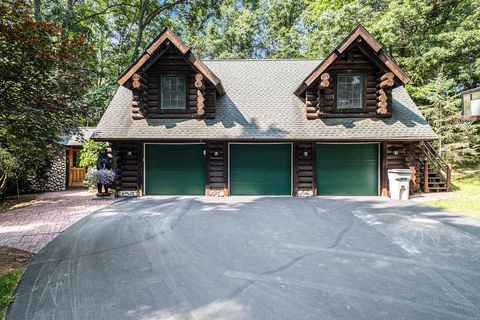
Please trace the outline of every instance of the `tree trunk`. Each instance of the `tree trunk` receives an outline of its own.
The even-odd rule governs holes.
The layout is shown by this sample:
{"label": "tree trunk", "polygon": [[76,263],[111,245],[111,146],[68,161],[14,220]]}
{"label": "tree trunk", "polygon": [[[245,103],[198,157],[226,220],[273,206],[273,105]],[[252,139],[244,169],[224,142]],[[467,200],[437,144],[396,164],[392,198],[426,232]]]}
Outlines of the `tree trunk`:
{"label": "tree trunk", "polygon": [[73,8],[74,0],[67,0],[67,12],[70,13],[71,13]]}
{"label": "tree trunk", "polygon": [[141,43],[142,41],[144,29],[144,22],[146,9],[147,9],[149,4],[149,0],[141,0],[140,5],[141,3],[140,14],[137,25],[137,32],[136,37],[133,54],[133,60],[134,60],[138,57]]}
{"label": "tree trunk", "polygon": [[34,15],[36,19],[39,19],[40,18],[41,10],[41,0],[34,0]]}

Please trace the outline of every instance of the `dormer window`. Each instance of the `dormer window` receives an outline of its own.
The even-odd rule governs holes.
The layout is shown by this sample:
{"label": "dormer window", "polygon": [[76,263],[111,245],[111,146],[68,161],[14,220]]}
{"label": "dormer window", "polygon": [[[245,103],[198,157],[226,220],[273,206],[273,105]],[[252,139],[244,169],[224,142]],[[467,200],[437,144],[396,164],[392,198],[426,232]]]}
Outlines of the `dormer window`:
{"label": "dormer window", "polygon": [[342,110],[363,109],[363,78],[362,74],[337,74],[337,94],[336,105],[337,109]]}
{"label": "dormer window", "polygon": [[160,83],[161,83],[160,94],[160,105],[161,109],[165,109],[169,110],[176,109],[186,109],[186,96],[187,92],[186,81],[186,75],[162,75]]}

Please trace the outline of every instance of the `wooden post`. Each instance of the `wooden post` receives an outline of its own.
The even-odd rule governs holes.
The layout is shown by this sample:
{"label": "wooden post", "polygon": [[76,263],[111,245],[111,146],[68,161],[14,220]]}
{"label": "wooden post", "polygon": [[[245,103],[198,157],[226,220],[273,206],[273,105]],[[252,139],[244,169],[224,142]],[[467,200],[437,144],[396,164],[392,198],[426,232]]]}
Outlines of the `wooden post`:
{"label": "wooden post", "polygon": [[448,164],[447,166],[447,170],[446,183],[447,191],[451,191],[451,173],[452,169],[451,164]]}
{"label": "wooden post", "polygon": [[424,193],[428,193],[429,191],[428,185],[429,171],[428,164],[429,163],[425,162],[424,169]]}

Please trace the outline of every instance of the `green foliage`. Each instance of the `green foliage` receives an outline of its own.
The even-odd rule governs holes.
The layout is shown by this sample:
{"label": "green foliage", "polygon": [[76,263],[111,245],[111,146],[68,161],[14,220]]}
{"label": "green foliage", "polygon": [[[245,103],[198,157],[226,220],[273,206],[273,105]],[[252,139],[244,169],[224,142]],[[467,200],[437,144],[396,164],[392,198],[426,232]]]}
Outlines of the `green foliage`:
{"label": "green foliage", "polygon": [[[1,5],[2,23],[6,28],[0,35],[0,90],[8,87],[9,93],[4,104],[0,103],[0,141],[15,141],[16,147],[8,146],[8,150],[15,155],[25,152],[26,164],[37,166],[45,163],[51,150],[43,143],[34,143],[25,138],[33,135],[50,139],[77,125],[96,125],[117,87],[116,78],[163,27],[168,26],[187,43],[200,58],[324,58],[360,22],[383,44],[387,53],[393,57],[412,79],[408,87],[417,104],[421,105],[437,134],[442,137],[441,149],[452,161],[479,161],[479,126],[473,126],[469,132],[462,132],[453,119],[459,113],[457,92],[480,85],[480,19],[479,0],[450,0],[442,1],[420,0],[391,1],[387,0],[228,0],[166,0],[133,2],[122,0],[87,0],[71,1],[49,0],[31,0],[40,5],[34,21],[31,17],[30,9],[20,0],[11,0]],[[58,60],[59,52],[69,53],[63,64]],[[45,125],[47,113],[55,113],[54,120]],[[59,78],[53,71],[56,67],[68,76]],[[21,107],[34,100],[37,108]],[[3,115],[4,110],[10,111],[13,104],[15,113]],[[63,51],[59,45],[63,41],[69,43]],[[94,55],[88,46],[87,42],[94,44]],[[74,120],[69,116],[74,113],[78,116]],[[439,78],[447,84],[438,85]],[[17,38],[11,34],[18,29]],[[52,34],[59,35],[54,42]],[[25,39],[35,39],[33,44]],[[35,57],[30,62],[26,57]]]}
{"label": "green foliage", "polygon": [[0,147],[0,193],[2,193],[6,186],[7,182],[9,178],[15,175],[15,171],[18,170],[19,164],[18,160],[7,150],[4,148]]}
{"label": "green foliage", "polygon": [[97,142],[91,139],[88,140],[88,141],[84,143],[81,151],[80,152],[80,166],[83,167],[94,167],[96,166],[96,162],[100,151],[105,149],[106,147],[106,143],[104,142]]}
{"label": "green foliage", "polygon": [[441,155],[449,161],[459,163],[477,156],[476,150],[472,148],[474,136],[471,131],[471,128],[463,126],[457,120],[458,116],[461,112],[460,100],[454,89],[454,80],[448,80],[440,74],[436,80],[424,86],[415,88],[410,88],[413,96],[417,99],[420,108],[432,127],[439,137],[438,146]]}
{"label": "green foliage", "polygon": [[90,57],[93,52],[93,48],[84,36],[71,34],[56,24],[44,21],[36,21],[29,6],[21,0],[8,0],[0,3],[0,74],[0,143],[8,152],[16,157],[18,162],[17,170],[18,176],[25,176],[31,171],[37,172],[47,165],[54,151],[52,146],[58,136],[77,126],[87,112],[81,100],[87,90],[90,79],[91,62]]}
{"label": "green foliage", "polygon": [[0,175],[5,174],[9,176],[14,174],[19,165],[18,161],[9,151],[4,148],[0,147]]}
{"label": "green foliage", "polygon": [[5,311],[8,306],[14,299],[11,295],[21,277],[23,273],[23,270],[17,270],[4,275],[0,276],[0,320],[5,316]]}

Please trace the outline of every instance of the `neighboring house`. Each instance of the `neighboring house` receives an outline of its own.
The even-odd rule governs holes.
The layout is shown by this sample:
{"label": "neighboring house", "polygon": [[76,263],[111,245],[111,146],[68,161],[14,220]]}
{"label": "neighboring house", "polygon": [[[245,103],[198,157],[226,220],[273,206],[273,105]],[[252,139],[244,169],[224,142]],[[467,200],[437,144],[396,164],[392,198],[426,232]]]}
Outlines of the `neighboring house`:
{"label": "neighboring house", "polygon": [[144,52],[118,79],[120,86],[92,136],[96,140],[109,142],[112,149],[114,168],[119,172],[117,187],[120,195],[199,195],[216,196],[239,195],[388,195],[387,170],[393,168],[412,168],[412,189],[445,188],[445,182],[438,171],[422,174],[427,157],[425,147],[437,137],[403,87],[410,79],[384,51],[381,45],[362,26],[358,26],[325,60],[212,60],[201,62],[170,30],[165,29],[148,46]]}
{"label": "neighboring house", "polygon": [[480,119],[480,87],[475,88],[461,92],[462,108],[462,118],[466,120],[476,120]]}
{"label": "neighboring house", "polygon": [[72,186],[82,186],[85,178],[85,171],[86,169],[79,166],[79,153],[82,148],[83,143],[87,141],[92,135],[96,127],[81,127],[77,130],[62,136],[58,142],[58,149],[54,157],[51,161],[49,169],[43,178],[39,177],[30,180],[28,191],[40,192],[43,191],[60,191]]}

